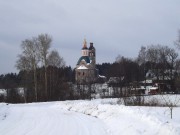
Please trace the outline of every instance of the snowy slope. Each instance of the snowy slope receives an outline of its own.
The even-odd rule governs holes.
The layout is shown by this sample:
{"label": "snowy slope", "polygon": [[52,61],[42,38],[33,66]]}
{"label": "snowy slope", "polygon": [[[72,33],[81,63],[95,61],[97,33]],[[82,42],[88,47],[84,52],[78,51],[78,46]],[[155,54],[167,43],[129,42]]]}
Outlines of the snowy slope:
{"label": "snowy slope", "polygon": [[108,100],[76,101],[53,102],[43,103],[22,104],[14,105],[11,104],[7,105],[3,103],[0,104],[0,135],[180,135],[180,108],[178,107],[174,109],[173,114],[173,120],[170,119],[169,111],[167,107],[129,107],[122,105],[116,105],[117,99],[106,99]]}
{"label": "snowy slope", "polygon": [[102,120],[103,122],[107,124],[108,130],[110,134],[111,131],[112,135],[179,135],[180,133],[180,119],[179,112],[180,114],[180,109],[179,107],[174,109],[173,114],[173,120],[170,119],[170,116],[169,111],[167,107],[129,107],[122,105],[121,105],[99,104],[98,102],[86,101],[80,101],[82,102],[76,101],[78,102],[62,102],[60,103],[60,107],[66,110],[68,110],[78,112],[92,116]]}
{"label": "snowy slope", "polygon": [[0,135],[107,135],[106,130],[107,129],[105,125],[101,120],[82,114],[59,109],[53,106],[54,103],[39,103],[39,104],[17,105],[12,105],[0,104]]}

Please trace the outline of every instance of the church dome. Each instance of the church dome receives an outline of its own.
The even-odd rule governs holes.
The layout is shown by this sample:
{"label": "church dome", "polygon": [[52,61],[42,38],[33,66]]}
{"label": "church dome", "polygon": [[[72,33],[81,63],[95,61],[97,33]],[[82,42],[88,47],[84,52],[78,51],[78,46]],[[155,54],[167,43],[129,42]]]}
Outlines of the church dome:
{"label": "church dome", "polygon": [[93,47],[93,43],[90,43],[89,51],[90,50],[95,50],[94,45]]}
{"label": "church dome", "polygon": [[83,60],[87,63],[90,63],[90,59],[89,56],[81,56],[78,61],[77,65],[79,65],[82,60]]}
{"label": "church dome", "polygon": [[82,50],[87,50],[88,48],[87,47],[87,43],[86,39],[84,39],[83,46]]}
{"label": "church dome", "polygon": [[83,44],[82,50],[88,49],[86,42]]}
{"label": "church dome", "polygon": [[87,50],[88,49],[87,46],[83,46],[82,50]]}

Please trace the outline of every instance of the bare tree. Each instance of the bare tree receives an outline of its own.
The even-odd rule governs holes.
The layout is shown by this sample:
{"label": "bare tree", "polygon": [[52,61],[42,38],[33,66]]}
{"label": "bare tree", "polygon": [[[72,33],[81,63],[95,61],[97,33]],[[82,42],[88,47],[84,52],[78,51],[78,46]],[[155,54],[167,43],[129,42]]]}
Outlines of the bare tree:
{"label": "bare tree", "polygon": [[48,100],[48,96],[47,81],[47,64],[48,66],[47,60],[49,52],[49,50],[51,46],[52,38],[47,34],[40,34],[37,39],[38,41],[39,52],[42,64],[43,64],[45,71],[44,69],[45,84],[44,84],[45,86],[46,100]]}
{"label": "bare tree", "polygon": [[166,76],[166,78],[169,76],[166,75],[166,71],[169,69],[168,56],[170,48],[167,46],[160,46],[159,44],[158,49],[158,57],[159,55],[158,59],[158,63],[157,64],[159,71],[158,71],[161,76],[161,80],[164,82]]}
{"label": "bare tree", "polygon": [[141,46],[141,48],[138,55],[138,61],[140,65],[145,64],[145,63],[147,60],[147,56],[146,47],[145,46]]}
{"label": "bare tree", "polygon": [[178,53],[173,49],[169,49],[168,58],[169,58],[170,68],[170,74],[171,72],[170,76],[172,82],[173,79],[173,70],[175,67],[175,63],[178,56]]}
{"label": "bare tree", "polygon": [[32,68],[31,69],[31,64],[30,60],[27,60],[29,59],[25,56],[21,54],[22,55],[18,55],[18,60],[16,61],[16,65],[15,65],[18,70],[30,71]]}
{"label": "bare tree", "polygon": [[[27,73],[28,72],[32,69],[30,69],[31,65],[30,67],[30,62],[29,62],[27,57],[26,59],[26,57],[22,55],[18,55],[18,60],[16,61],[16,65],[15,65],[18,70],[26,71],[25,72],[25,77],[26,81],[28,76]],[[27,97],[26,99],[27,93],[27,83],[25,83],[24,88],[24,93],[23,98],[24,96],[24,101],[26,104],[27,100]]]}
{"label": "bare tree", "polygon": [[[163,67],[165,70],[165,66],[167,65],[165,65],[167,61],[167,47],[165,46],[166,47],[159,45],[150,45],[152,46],[148,46],[147,49],[147,59],[150,63],[151,61],[151,70],[154,71],[155,76],[156,75],[158,81],[159,79],[160,71],[160,67],[161,68],[163,64]],[[162,64],[161,66],[160,64],[161,64]]]}
{"label": "bare tree", "polygon": [[58,52],[59,51],[54,50],[52,51],[51,52],[48,57],[47,62],[48,65],[56,67],[64,67],[65,65],[65,63],[63,57],[60,56]]}
{"label": "bare tree", "polygon": [[20,56],[19,54],[19,59],[17,60],[16,65],[17,69],[22,70],[28,71],[31,70],[33,71],[34,87],[35,94],[35,98],[36,102],[38,100],[37,89],[37,75],[36,71],[39,60],[38,50],[37,52],[38,47],[36,43],[36,39],[34,38],[32,39],[27,39],[23,41],[22,42],[21,46],[22,50],[22,54]]}
{"label": "bare tree", "polygon": [[157,45],[150,45],[152,46],[148,46],[147,49],[147,60],[151,62],[151,69],[155,69],[157,67],[155,67],[158,62],[159,58],[159,57],[158,53],[159,55],[158,50],[159,46]]}
{"label": "bare tree", "polygon": [[164,100],[165,104],[170,110],[171,120],[173,117],[173,111],[174,107],[177,107],[180,101],[180,98],[178,94],[173,94],[175,95],[161,95],[162,99]]}
{"label": "bare tree", "polygon": [[50,66],[49,71],[50,72],[49,75],[49,82],[48,80],[49,84],[49,97],[51,100],[51,97],[54,91],[55,84],[58,85],[56,84],[61,82],[58,82],[58,73],[56,73],[56,72],[60,71],[56,69],[59,68],[61,68],[65,66],[65,63],[63,57],[60,56],[58,52],[59,51],[54,50],[52,51],[51,51],[47,59],[47,64]]}
{"label": "bare tree", "polygon": [[177,73],[179,69],[180,71],[180,59],[176,59],[176,60],[174,64],[174,68]]}
{"label": "bare tree", "polygon": [[176,47],[180,50],[180,30],[178,30],[178,37],[176,41],[174,43]]}
{"label": "bare tree", "polygon": [[137,60],[139,64],[143,67],[143,74],[145,82],[145,91],[146,89],[146,68],[147,54],[147,50],[145,46],[141,46],[141,48],[139,52]]}

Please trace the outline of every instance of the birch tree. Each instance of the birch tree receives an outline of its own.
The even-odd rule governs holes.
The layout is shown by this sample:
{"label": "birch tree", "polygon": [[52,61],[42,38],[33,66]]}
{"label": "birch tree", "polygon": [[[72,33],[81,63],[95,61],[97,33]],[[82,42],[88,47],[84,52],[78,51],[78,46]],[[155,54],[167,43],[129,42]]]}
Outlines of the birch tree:
{"label": "birch tree", "polygon": [[47,67],[48,65],[47,60],[49,52],[49,50],[51,46],[52,38],[47,34],[40,34],[37,39],[38,40],[37,44],[38,42],[38,47],[39,53],[41,60],[42,64],[44,67],[44,75],[45,79],[44,77],[45,82],[44,87],[45,88],[46,100],[48,100],[48,95],[47,80]]}
{"label": "birch tree", "polygon": [[49,55],[47,60],[48,64],[49,65],[55,67],[64,67],[65,65],[65,63],[63,57],[60,56],[57,50],[52,50],[54,51],[51,51]]}
{"label": "birch tree", "polygon": [[54,91],[55,85],[56,87],[58,83],[62,83],[57,81],[59,80],[58,77],[58,73],[59,75],[58,70],[59,72],[58,68],[61,68],[65,66],[65,61],[64,63],[63,57],[60,56],[58,52],[59,51],[53,50],[53,52],[52,50],[48,56],[47,63],[49,67],[50,65],[49,70],[49,92],[48,94],[51,101],[52,95],[54,95],[55,92]]}
{"label": "birch tree", "polygon": [[38,49],[38,47],[36,43],[36,39],[34,38],[30,39],[27,39],[23,41],[22,42],[21,46],[22,52],[22,54],[18,56],[18,59],[16,63],[16,66],[18,70],[24,70],[28,72],[28,71],[32,70],[33,72],[34,88],[35,97],[35,101],[39,100],[38,99],[37,88],[37,73],[36,71],[39,60]]}

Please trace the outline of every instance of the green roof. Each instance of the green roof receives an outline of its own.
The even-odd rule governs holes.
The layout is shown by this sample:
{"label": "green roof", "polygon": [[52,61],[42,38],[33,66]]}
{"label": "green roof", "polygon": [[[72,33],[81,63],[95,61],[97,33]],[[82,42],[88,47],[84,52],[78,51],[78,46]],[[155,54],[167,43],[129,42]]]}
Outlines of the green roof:
{"label": "green roof", "polygon": [[87,62],[85,63],[90,63],[90,59],[89,56],[83,56],[79,58],[77,65],[79,65],[82,60],[85,60]]}

